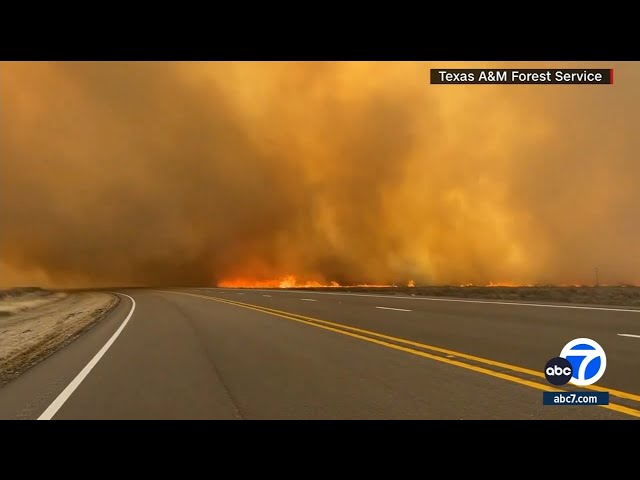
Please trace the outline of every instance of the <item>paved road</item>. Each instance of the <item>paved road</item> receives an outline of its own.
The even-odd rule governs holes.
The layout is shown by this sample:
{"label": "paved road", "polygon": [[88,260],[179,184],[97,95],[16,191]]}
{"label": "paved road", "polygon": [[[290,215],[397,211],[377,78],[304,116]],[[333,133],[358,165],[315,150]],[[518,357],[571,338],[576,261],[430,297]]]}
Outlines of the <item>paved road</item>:
{"label": "paved road", "polygon": [[[427,299],[302,291],[205,289],[121,290],[119,306],[107,317],[84,335],[0,389],[0,418],[109,419],[623,419],[640,418],[640,337],[618,335],[640,335],[640,311],[623,311]],[[571,338],[590,337],[604,346],[608,360],[606,373],[596,387],[612,391],[610,408],[591,406],[542,406],[542,391],[552,389],[541,374],[544,366]]]}

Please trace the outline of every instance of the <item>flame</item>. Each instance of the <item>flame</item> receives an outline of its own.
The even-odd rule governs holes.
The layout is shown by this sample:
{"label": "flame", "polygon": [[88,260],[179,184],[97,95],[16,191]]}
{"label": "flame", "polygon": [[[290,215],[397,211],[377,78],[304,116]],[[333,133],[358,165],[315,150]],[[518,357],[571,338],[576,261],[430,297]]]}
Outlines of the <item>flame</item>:
{"label": "flame", "polygon": [[518,287],[531,286],[533,285],[528,285],[520,284],[513,282],[504,281],[500,282],[493,282],[491,281],[485,286],[490,287]]}
{"label": "flame", "polygon": [[495,282],[491,281],[487,284],[473,284],[475,283],[460,284],[459,287],[508,287],[515,288],[530,287],[534,287],[537,285],[529,284],[522,284],[514,282],[505,281]]}
{"label": "flame", "polygon": [[[355,287],[393,287],[396,285],[386,284],[367,284],[369,283],[350,285],[342,285],[335,281],[325,282],[321,282],[316,280],[298,281],[294,275],[287,275],[280,278],[260,280],[243,277],[222,280],[216,283],[218,287],[227,288],[322,288]],[[413,286],[413,281],[409,281],[409,286]]]}
{"label": "flame", "polygon": [[415,287],[415,284],[413,280],[409,280],[408,285],[407,283],[407,287]]}

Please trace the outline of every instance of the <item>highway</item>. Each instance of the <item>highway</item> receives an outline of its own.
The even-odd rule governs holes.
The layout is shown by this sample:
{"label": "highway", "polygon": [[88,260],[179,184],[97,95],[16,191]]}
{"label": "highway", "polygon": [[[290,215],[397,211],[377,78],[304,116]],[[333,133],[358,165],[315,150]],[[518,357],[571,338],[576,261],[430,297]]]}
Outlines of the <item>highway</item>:
{"label": "highway", "polygon": [[[640,311],[632,308],[585,307],[396,296],[334,292],[198,288],[116,290],[121,302],[110,314],[83,335],[0,389],[0,419],[465,419],[640,419]],[[568,391],[610,391],[609,406],[542,406],[542,392],[555,389],[544,379],[543,368],[548,359],[556,357],[567,342],[582,336],[598,341],[607,354],[607,371],[595,386],[577,388],[569,385],[557,388]]]}

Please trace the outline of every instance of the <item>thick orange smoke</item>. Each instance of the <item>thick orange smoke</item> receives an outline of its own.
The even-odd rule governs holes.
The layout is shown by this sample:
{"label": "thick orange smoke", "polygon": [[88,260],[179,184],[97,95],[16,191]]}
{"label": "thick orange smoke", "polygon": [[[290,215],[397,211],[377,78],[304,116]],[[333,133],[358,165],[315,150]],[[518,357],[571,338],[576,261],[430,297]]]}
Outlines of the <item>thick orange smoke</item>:
{"label": "thick orange smoke", "polygon": [[[291,274],[295,285],[424,284],[471,284],[593,283],[595,266],[599,267],[601,283],[640,283],[639,177],[640,64],[459,64],[398,62],[238,63],[0,63],[0,282],[5,285],[36,284],[48,286],[268,284],[277,287]],[[429,67],[616,68],[614,86],[429,86]]]}

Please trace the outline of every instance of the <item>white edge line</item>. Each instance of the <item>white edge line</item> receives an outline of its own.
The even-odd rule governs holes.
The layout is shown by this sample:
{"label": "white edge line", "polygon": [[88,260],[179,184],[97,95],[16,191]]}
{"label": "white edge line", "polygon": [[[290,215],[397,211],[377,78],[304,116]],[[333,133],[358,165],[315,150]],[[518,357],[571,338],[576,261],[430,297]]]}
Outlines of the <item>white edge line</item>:
{"label": "white edge line", "polygon": [[312,299],[304,298],[300,300],[303,301],[310,301],[315,302],[318,300]]}
{"label": "white edge line", "polygon": [[376,306],[375,308],[380,309],[391,310],[398,311],[402,311],[409,312],[413,310],[398,308],[384,307],[380,306]]}
{"label": "white edge line", "polygon": [[[348,293],[312,291],[313,295],[321,294],[328,295],[353,296],[392,299],[403,299],[433,301],[468,303],[485,304],[507,305],[522,306],[575,309],[590,310],[627,312],[640,313],[640,309],[625,309],[619,308],[597,307],[566,305],[542,304],[514,302],[506,302],[477,300],[430,297],[412,296],[382,295]],[[298,290],[283,290],[245,289],[256,291],[268,291],[280,293],[286,293],[307,294],[310,293]],[[220,290],[217,288],[212,288],[209,290]]]}
{"label": "white edge line", "polygon": [[628,334],[619,333],[618,336],[629,337],[636,338],[640,338],[640,335]]}
{"label": "white edge line", "polygon": [[262,295],[263,297],[267,297],[271,298],[271,295]]}
{"label": "white edge line", "polygon": [[107,342],[59,395],[38,418],[38,420],[51,420],[52,418],[64,404],[99,361],[121,333],[131,318],[136,308],[136,302],[131,296],[124,294],[118,293],[118,295],[122,295],[130,299],[132,303],[131,309],[127,316],[120,326]]}

